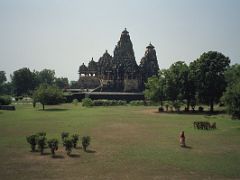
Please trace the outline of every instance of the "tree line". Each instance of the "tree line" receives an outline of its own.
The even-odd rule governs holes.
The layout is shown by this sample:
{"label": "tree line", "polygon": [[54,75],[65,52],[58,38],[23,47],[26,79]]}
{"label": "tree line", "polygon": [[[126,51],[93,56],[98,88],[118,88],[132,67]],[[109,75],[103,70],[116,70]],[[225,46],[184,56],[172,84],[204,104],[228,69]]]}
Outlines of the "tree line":
{"label": "tree line", "polygon": [[214,111],[214,104],[219,103],[220,101],[226,105],[228,110],[233,116],[240,117],[240,65],[237,64],[230,66],[230,59],[221,53],[214,51],[210,51],[204,53],[197,59],[192,62],[188,65],[183,61],[178,61],[171,65],[168,69],[164,69],[160,70],[157,76],[150,77],[145,85],[145,91],[144,91],[146,98],[147,98],[153,101],[160,102],[162,106],[166,102],[170,103],[176,110],[180,109],[181,104],[186,104],[185,110],[188,112],[191,106],[194,111],[196,104],[204,104],[209,105],[210,109],[210,113]]}
{"label": "tree line", "polygon": [[42,84],[53,85],[61,89],[69,88],[70,86],[68,78],[64,77],[56,77],[55,75],[55,71],[53,70],[48,69],[44,69],[40,71],[32,71],[28,68],[22,68],[12,72],[14,73],[10,75],[12,81],[8,82],[7,81],[6,75],[4,71],[0,71],[0,95],[5,95],[24,96],[28,96],[33,94],[34,90]]}

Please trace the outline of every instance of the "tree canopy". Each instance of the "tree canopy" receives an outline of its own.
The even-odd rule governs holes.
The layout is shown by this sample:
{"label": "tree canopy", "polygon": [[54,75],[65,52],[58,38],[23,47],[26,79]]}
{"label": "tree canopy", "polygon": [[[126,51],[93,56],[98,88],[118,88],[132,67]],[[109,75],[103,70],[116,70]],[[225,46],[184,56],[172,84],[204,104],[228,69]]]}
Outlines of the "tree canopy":
{"label": "tree canopy", "polygon": [[13,72],[13,75],[11,75],[12,82],[14,90],[14,93],[18,96],[20,95],[31,94],[31,92],[35,89],[37,82],[36,78],[36,74],[32,72],[31,72],[29,68],[22,68],[18,70]]}
{"label": "tree canopy", "polygon": [[33,95],[34,102],[40,102],[42,105],[43,110],[45,109],[45,105],[54,105],[62,103],[64,101],[63,92],[58,87],[49,85],[47,84],[41,84],[35,91]]}

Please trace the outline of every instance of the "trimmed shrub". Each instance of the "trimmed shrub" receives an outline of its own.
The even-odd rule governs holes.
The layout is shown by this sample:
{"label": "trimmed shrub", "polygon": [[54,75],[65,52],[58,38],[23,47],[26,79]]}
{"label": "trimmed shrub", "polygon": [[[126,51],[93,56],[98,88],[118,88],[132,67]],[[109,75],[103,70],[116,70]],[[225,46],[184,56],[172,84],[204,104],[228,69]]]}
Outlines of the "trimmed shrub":
{"label": "trimmed shrub", "polygon": [[46,132],[39,132],[35,135],[39,136],[43,136],[46,137]]}
{"label": "trimmed shrub", "polygon": [[90,144],[90,140],[91,140],[89,136],[83,136],[82,139],[82,145],[85,152],[86,152],[87,148]]}
{"label": "trimmed shrub", "polygon": [[0,96],[0,105],[7,105],[11,104],[12,101],[10,96]]}
{"label": "trimmed shrub", "polygon": [[93,102],[93,106],[119,106],[126,105],[127,103],[126,101],[120,100],[112,100],[101,99],[97,100],[94,100]]}
{"label": "trimmed shrub", "polygon": [[31,145],[31,151],[34,152],[36,148],[37,142],[37,140],[38,136],[36,135],[31,135],[26,137],[27,142]]}
{"label": "trimmed shrub", "polygon": [[63,143],[63,147],[64,145],[66,152],[67,150],[67,155],[70,155],[71,151],[72,151],[73,145],[72,139],[67,137],[68,138],[64,138]]}
{"label": "trimmed shrub", "polygon": [[51,150],[52,157],[54,157],[56,149],[57,151],[58,149],[58,140],[56,139],[51,139],[47,141],[48,145],[48,146]]}
{"label": "trimmed shrub", "polygon": [[129,105],[130,104],[132,106],[141,106],[145,105],[144,101],[142,100],[133,100],[135,101],[130,101]]}
{"label": "trimmed shrub", "polygon": [[71,102],[76,106],[77,106],[79,102],[78,99],[75,99]]}
{"label": "trimmed shrub", "polygon": [[41,154],[42,156],[43,154],[43,153],[46,143],[46,137],[44,136],[38,136],[37,141],[38,149],[40,150]]}
{"label": "trimmed shrub", "polygon": [[63,142],[65,138],[69,137],[69,133],[67,132],[63,132],[62,131],[61,136]]}
{"label": "trimmed shrub", "polygon": [[72,137],[73,147],[76,148],[77,147],[77,143],[79,139],[79,135],[77,134],[73,134]]}
{"label": "trimmed shrub", "polygon": [[82,101],[82,106],[86,107],[90,107],[93,106],[93,101],[89,98],[84,98]]}

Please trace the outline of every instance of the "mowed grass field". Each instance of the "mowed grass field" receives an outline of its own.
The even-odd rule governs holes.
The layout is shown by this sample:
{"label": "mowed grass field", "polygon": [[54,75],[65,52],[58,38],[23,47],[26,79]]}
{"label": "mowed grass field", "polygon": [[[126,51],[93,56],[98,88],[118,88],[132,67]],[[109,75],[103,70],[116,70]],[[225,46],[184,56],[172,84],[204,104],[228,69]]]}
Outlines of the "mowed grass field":
{"label": "mowed grass field", "polygon": [[[47,111],[43,111],[39,108],[33,109],[31,105],[16,105],[17,111],[0,111],[0,179],[4,180],[11,179],[17,180],[26,179],[93,179],[133,179],[137,180],[146,179],[240,179],[240,121],[232,121],[229,116],[222,114],[212,116],[202,115],[189,115],[177,114],[157,113],[157,107],[146,107],[142,106],[136,107],[131,106],[113,107],[104,107],[86,108],[69,104],[65,104],[58,106],[47,106]],[[34,153],[30,152],[30,146],[26,142],[26,136],[40,131],[47,131],[47,138],[52,138],[57,137],[61,143],[60,134],[64,131],[72,133],[79,133],[80,136],[87,135],[91,136],[92,140],[89,148],[93,153],[85,153],[80,147],[72,151],[73,157],[68,157],[60,142],[60,149],[56,152],[57,158],[51,158],[49,149],[44,150],[46,154],[42,156],[37,152]],[[193,121],[208,121],[217,123],[217,130],[195,130],[193,127]],[[186,142],[189,148],[181,148],[179,145],[179,132],[185,130]]]}

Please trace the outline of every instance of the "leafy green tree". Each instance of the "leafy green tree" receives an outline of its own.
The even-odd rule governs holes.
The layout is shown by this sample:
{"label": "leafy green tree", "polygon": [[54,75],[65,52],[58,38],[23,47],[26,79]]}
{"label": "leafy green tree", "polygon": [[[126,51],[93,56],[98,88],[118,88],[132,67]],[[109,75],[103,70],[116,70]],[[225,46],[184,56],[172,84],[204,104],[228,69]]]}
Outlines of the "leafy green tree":
{"label": "leafy green tree", "polygon": [[14,90],[14,93],[18,96],[22,95],[31,94],[31,93],[35,88],[37,84],[36,79],[36,74],[32,72],[27,68],[23,68],[13,72],[13,75],[11,75],[12,82]]}
{"label": "leafy green tree", "polygon": [[37,77],[39,85],[40,84],[44,84],[53,85],[55,78],[55,72],[54,70],[46,69],[41,70],[43,71],[37,72]]}
{"label": "leafy green tree", "polygon": [[193,96],[195,92],[194,84],[192,83],[193,81],[191,78],[190,74],[190,70],[186,63],[182,61],[178,61],[170,66],[170,68],[166,70],[165,71],[164,75],[166,83],[165,87],[166,99],[167,100],[171,101],[173,105],[177,105],[175,109],[179,111],[180,109],[179,104],[180,106],[185,99],[187,103],[187,110],[189,110],[190,103]]}
{"label": "leafy green tree", "polygon": [[231,66],[225,71],[225,78],[228,86],[230,86],[240,81],[240,64],[236,64]]}
{"label": "leafy green tree", "polygon": [[31,135],[26,137],[27,142],[31,145],[31,149],[33,153],[34,152],[36,148],[37,142],[37,140],[38,136],[36,135]]}
{"label": "leafy green tree", "polygon": [[1,85],[7,80],[6,76],[5,71],[0,71],[0,85]]}
{"label": "leafy green tree", "polygon": [[66,151],[67,151],[67,155],[70,155],[73,147],[73,144],[72,139],[67,137],[68,138],[64,138],[63,145],[64,146]]}
{"label": "leafy green tree", "polygon": [[64,100],[63,93],[60,89],[55,86],[51,86],[46,84],[41,84],[34,93],[33,96],[34,101],[36,102],[40,102],[42,104],[43,110],[45,109],[45,105],[54,105],[62,103]]}
{"label": "leafy green tree", "polygon": [[238,64],[236,64],[232,66],[225,72],[225,76],[228,86],[222,98],[223,101],[226,106],[229,113],[233,115],[231,117],[240,119],[240,65]]}
{"label": "leafy green tree", "polygon": [[51,139],[47,141],[48,145],[48,146],[51,150],[52,157],[54,157],[56,149],[57,151],[58,149],[58,140],[56,139]]}
{"label": "leafy green tree", "polygon": [[164,74],[164,69],[163,71],[159,71],[159,75],[158,76],[154,76],[150,77],[145,85],[146,88],[144,92],[145,97],[150,100],[154,102],[160,102],[162,107],[163,105],[163,101],[165,97],[165,92],[166,82]]}
{"label": "leafy green tree", "polygon": [[64,78],[62,77],[60,78],[55,78],[55,82],[56,86],[60,88],[60,89],[64,89],[69,87],[69,83],[68,78]]}
{"label": "leafy green tree", "polygon": [[217,103],[222,95],[226,87],[226,83],[224,75],[224,73],[227,69],[229,66],[230,62],[229,58],[225,56],[221,53],[214,51],[210,51],[202,54],[198,59],[191,63],[191,65],[195,70],[195,76],[199,100],[210,105],[210,112],[214,112],[214,103]]}
{"label": "leafy green tree", "polygon": [[90,140],[91,140],[89,136],[83,136],[82,139],[82,145],[85,152],[87,151],[87,148],[90,144]]}
{"label": "leafy green tree", "polygon": [[79,139],[79,135],[77,134],[73,134],[72,137],[73,147],[76,148],[77,147],[77,143]]}
{"label": "leafy green tree", "polygon": [[71,81],[70,84],[70,88],[73,89],[78,89],[79,88],[79,84],[78,81]]}
{"label": "leafy green tree", "polygon": [[1,85],[0,86],[0,94],[5,95],[13,95],[13,86],[11,82],[6,82]]}
{"label": "leafy green tree", "polygon": [[239,81],[234,84],[228,87],[227,88],[227,89],[223,96],[223,100],[225,104],[227,107],[228,112],[232,115],[233,118],[237,118],[240,119],[240,81]]}
{"label": "leafy green tree", "polygon": [[37,139],[37,144],[41,154],[42,156],[43,154],[46,143],[46,137],[44,136],[38,136]]}

